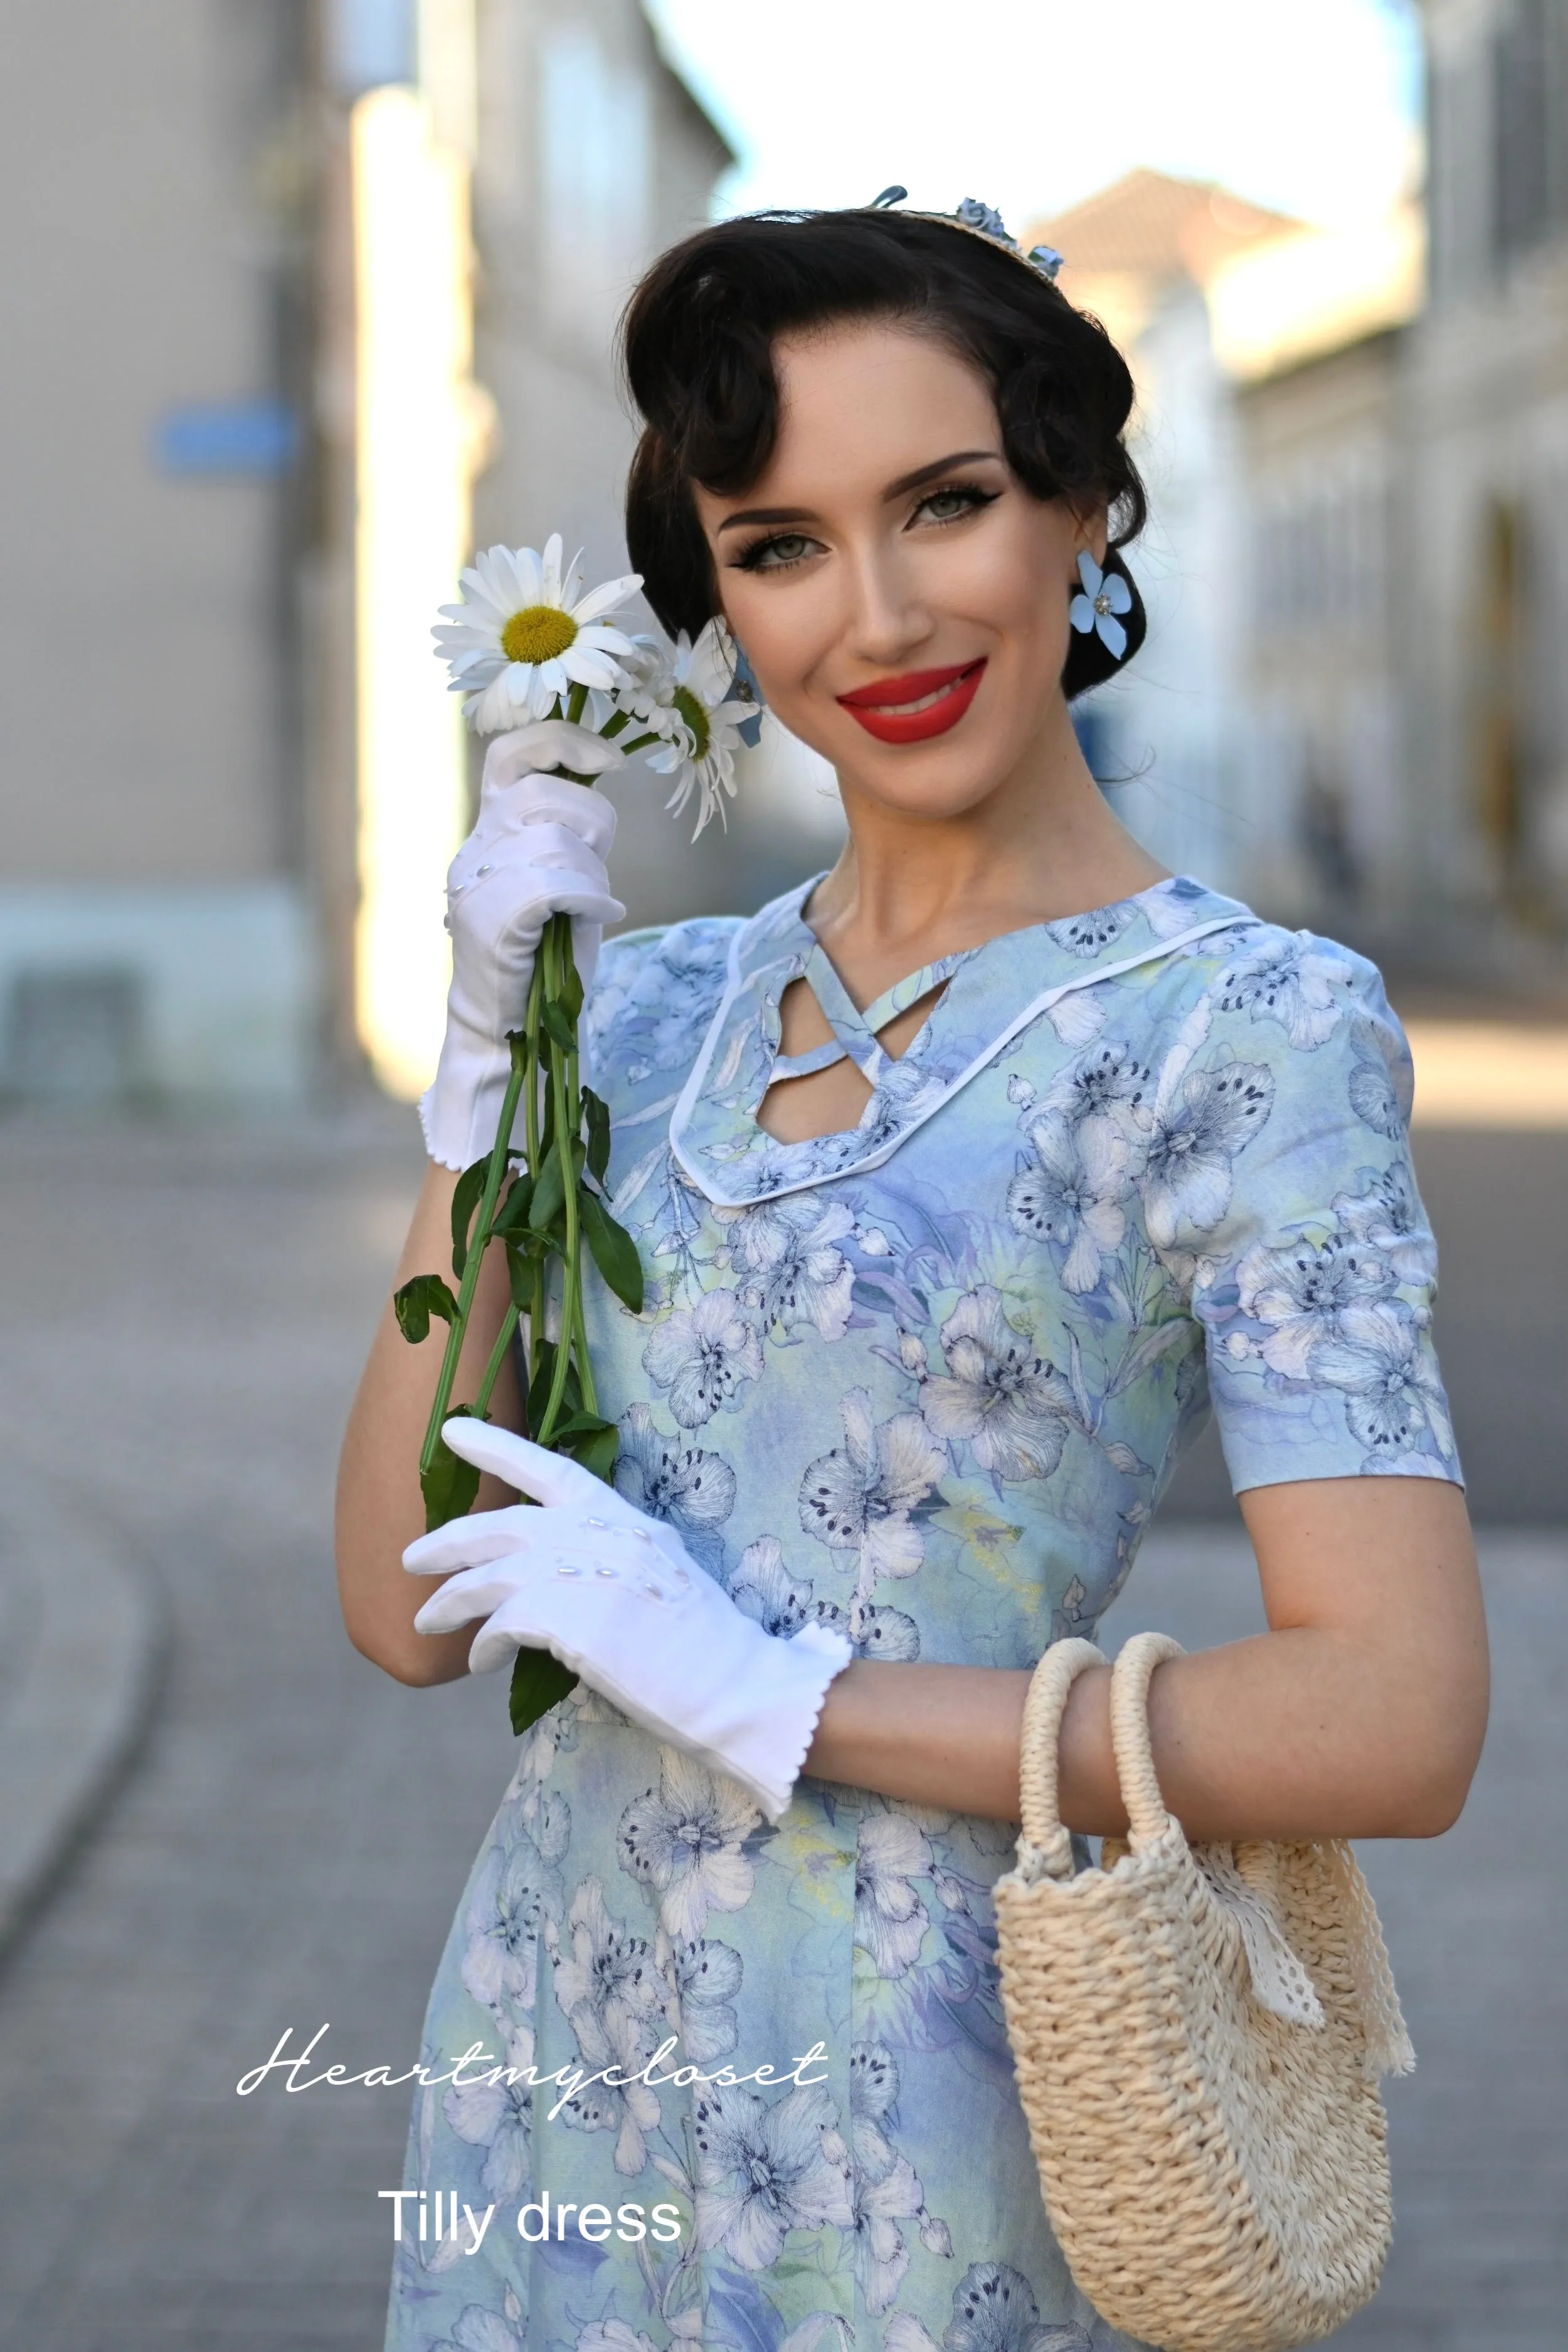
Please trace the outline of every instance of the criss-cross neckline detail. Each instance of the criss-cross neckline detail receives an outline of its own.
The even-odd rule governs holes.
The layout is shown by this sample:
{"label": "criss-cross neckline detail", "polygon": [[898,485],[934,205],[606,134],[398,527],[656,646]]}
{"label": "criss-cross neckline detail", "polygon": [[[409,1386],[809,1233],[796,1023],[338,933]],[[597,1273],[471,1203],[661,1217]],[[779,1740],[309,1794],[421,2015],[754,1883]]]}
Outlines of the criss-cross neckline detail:
{"label": "criss-cross neckline detail", "polygon": [[[731,941],[726,984],[694,1065],[670,1114],[671,1155],[701,1192],[718,1206],[736,1208],[879,1166],[994,1060],[1013,1036],[1066,995],[1180,951],[1206,936],[1258,919],[1237,903],[1180,875],[1104,908],[1020,928],[935,960],[896,982],[861,1010],[804,915],[818,876],[738,927]],[[785,1144],[763,1130],[757,1116],[773,1084],[831,1068],[847,1058],[869,1086],[858,1124]],[[789,985],[802,978],[810,985],[832,1037],[797,1055],[782,1054],[783,999]],[[932,1000],[916,1034],[896,1057],[881,1047],[878,1033],[929,996]]]}
{"label": "criss-cross neckline detail", "polygon": [[816,940],[798,976],[807,984],[834,1036],[799,1055],[775,1054],[768,1084],[814,1075],[848,1058],[871,1087],[876,1087],[892,1061],[879,1044],[879,1033],[910,1007],[943,987],[958,965],[979,950],[971,948],[935,960],[893,983],[862,1010],[856,1005],[821,942]]}

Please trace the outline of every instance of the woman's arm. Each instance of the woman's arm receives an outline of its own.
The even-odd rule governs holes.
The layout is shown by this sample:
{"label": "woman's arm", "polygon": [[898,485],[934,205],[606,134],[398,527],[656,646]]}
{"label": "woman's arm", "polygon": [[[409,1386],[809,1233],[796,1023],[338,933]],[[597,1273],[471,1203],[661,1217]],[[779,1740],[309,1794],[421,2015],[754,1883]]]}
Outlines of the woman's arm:
{"label": "woman's arm", "polygon": [[[340,1463],[336,1517],[336,1557],[340,1598],[346,1629],[356,1648],[400,1682],[424,1685],[456,1679],[466,1674],[474,1629],[433,1638],[414,1632],[413,1616],[440,1580],[411,1576],[402,1566],[402,1552],[426,1528],[416,1466],[443,1354],[447,1326],[433,1321],[430,1336],[416,1347],[405,1340],[387,1301],[350,1415]],[[426,1175],[395,1276],[395,1287],[417,1273],[448,1270],[451,1247],[451,1203],[458,1176],[433,1163]],[[493,1250],[484,1259],[454,1394],[458,1402],[474,1397],[510,1299],[504,1255]],[[520,1429],[521,1407],[511,1361],[506,1363],[493,1392],[489,1418],[502,1427]],[[489,1475],[482,1477],[476,1508],[491,1509],[516,1501],[515,1492]]]}
{"label": "woman's arm", "polygon": [[[1458,1817],[1480,1752],[1488,1705],[1488,1658],[1479,1578],[1462,1493],[1443,1480],[1366,1476],[1302,1482],[1247,1490],[1239,1499],[1258,1561],[1269,1633],[1166,1664],[1154,1675],[1150,1701],[1154,1759],[1166,1802],[1194,1840],[1437,1835]],[[805,1769],[812,1774],[910,1801],[1014,1822],[1019,1818],[1018,1757],[1028,1674],[994,1669],[856,1662],[831,1685]],[[1090,1834],[1125,1831],[1110,1736],[1110,1669],[1092,1669],[1076,1682],[1062,1728],[1061,1811],[1069,1826]]]}

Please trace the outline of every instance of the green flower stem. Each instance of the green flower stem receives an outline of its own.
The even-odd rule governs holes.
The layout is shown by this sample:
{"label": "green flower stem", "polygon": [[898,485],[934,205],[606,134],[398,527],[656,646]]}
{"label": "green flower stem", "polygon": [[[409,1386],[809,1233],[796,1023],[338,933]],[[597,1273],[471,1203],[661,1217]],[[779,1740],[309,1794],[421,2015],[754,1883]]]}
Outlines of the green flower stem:
{"label": "green flower stem", "polygon": [[[605,740],[616,740],[631,722],[630,714],[620,710],[615,714],[600,732]],[[660,740],[656,730],[650,730],[621,747],[626,756]]]}
{"label": "green flower stem", "polygon": [[434,1467],[441,1440],[441,1427],[448,1413],[459,1357],[468,1328],[490,1223],[508,1166],[510,1131],[526,1077],[525,1039],[513,1032],[509,1038],[511,1066],[499,1126],[474,1227],[475,1245],[468,1250],[458,1298],[457,1314],[450,1325],[420,1457],[420,1473],[426,1474]]}
{"label": "green flower stem", "polygon": [[509,1306],[474,1401],[474,1413],[479,1417],[486,1417],[491,1395],[520,1322],[520,1310],[514,1303]]}
{"label": "green flower stem", "polygon": [[[420,1454],[421,1476],[427,1478],[442,1456],[441,1428],[452,1411],[453,1391],[493,1223],[512,1158],[511,1133],[521,1101],[528,1174],[538,1181],[545,1139],[545,1087],[549,1087],[550,1138],[562,1159],[563,1225],[559,1335],[545,1407],[533,1437],[547,1446],[561,1418],[574,1364],[583,1406],[596,1414],[596,1395],[586,1340],[582,1257],[584,1242],[580,1213],[576,1150],[581,1145],[583,1099],[574,1032],[570,1052],[544,1027],[545,1004],[560,1008],[574,969],[570,918],[555,914],[546,923],[532,974],[522,1029],[510,1035],[510,1069],[496,1139],[488,1162]],[[528,1387],[531,1392],[545,1358],[552,1249],[533,1255],[528,1286]],[[515,1298],[507,1305],[470,1410],[483,1418],[523,1317]],[[587,703],[587,688],[574,685],[553,714],[579,725]],[[659,739],[651,731],[625,747],[636,751]],[[617,734],[627,722],[619,714],[607,731]]]}
{"label": "green flower stem", "polygon": [[[583,1281],[579,1250],[573,1261],[575,1276],[574,1289],[574,1326],[581,1394],[585,1411],[596,1416],[599,1410],[585,1329]],[[567,1060],[567,1092],[574,1123],[580,1126],[582,1114],[578,1052],[574,1049]],[[577,1216],[577,1202],[574,1185],[571,1215]]]}
{"label": "green flower stem", "polygon": [[[575,1064],[575,1055],[566,1057],[551,1039],[548,1061],[553,1099],[555,1144],[562,1160],[565,1235],[561,1331],[551,1386],[536,1442],[548,1446],[558,1418],[576,1340],[581,1307],[581,1237],[574,1149],[581,1124],[581,1108],[569,1064]],[[570,919],[552,916],[542,949],[546,963],[546,984],[552,999],[558,1001],[571,949]]]}
{"label": "green flower stem", "polygon": [[[537,1174],[541,1154],[540,1078],[540,1032],[543,989],[542,954],[536,957],[525,1020],[526,1074],[524,1101],[526,1165],[531,1174]],[[544,1337],[546,1297],[546,1272],[542,1258],[534,1258],[531,1270],[531,1294],[529,1318],[529,1388],[537,1375]]]}

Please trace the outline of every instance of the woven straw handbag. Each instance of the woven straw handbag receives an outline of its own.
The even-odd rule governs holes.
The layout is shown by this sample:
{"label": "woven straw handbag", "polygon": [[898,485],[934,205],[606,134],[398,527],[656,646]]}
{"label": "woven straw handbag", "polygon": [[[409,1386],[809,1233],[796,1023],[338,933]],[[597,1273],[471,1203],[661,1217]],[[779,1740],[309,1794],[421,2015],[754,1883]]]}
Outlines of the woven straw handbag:
{"label": "woven straw handbag", "polygon": [[1183,1653],[1168,1636],[1142,1633],[1127,1643],[1113,1669],[1112,1739],[1131,1836],[1106,1842],[1100,1866],[1078,1873],[1058,1804],[1058,1750],[1061,1715],[1076,1675],[1104,1658],[1088,1641],[1068,1640],[1048,1649],[1030,1685],[1022,1751],[1023,1825],[1016,1867],[995,1885],[1002,1990],[1017,2079],[1050,2222],[1079,2288],[1110,2325],[1164,2352],[1283,2352],[1331,2333],[1374,2293],[1393,2226],[1384,2118],[1377,2078],[1414,2065],[1372,1897],[1349,1846],[1340,1842],[1192,1846],[1163,1804],[1151,1754],[1147,1690],[1156,1665]]}

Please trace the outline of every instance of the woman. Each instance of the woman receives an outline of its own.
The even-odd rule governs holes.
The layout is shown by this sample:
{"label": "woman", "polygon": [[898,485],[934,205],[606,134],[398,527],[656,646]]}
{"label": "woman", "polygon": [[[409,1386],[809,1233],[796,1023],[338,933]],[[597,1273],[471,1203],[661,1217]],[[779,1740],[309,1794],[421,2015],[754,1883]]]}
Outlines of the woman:
{"label": "woman", "polygon": [[[447,2071],[475,2044],[517,2076],[429,2084],[416,2100],[408,2182],[496,2214],[486,2239],[401,2246],[387,2343],[404,2350],[815,2345],[827,2335],[899,2352],[1042,2352],[1119,2343],[1073,2288],[1042,2210],[999,2011],[988,1889],[1010,1861],[1025,1690],[1047,1642],[1090,1630],[1121,1584],[1177,1457],[1213,1406],[1258,1563],[1269,1633],[1163,1666],[1152,1687],[1154,1749],[1167,1801],[1196,1839],[1431,1836],[1458,1816],[1484,1729],[1485,1642],[1459,1474],[1427,1329],[1435,1255],[1406,1152],[1409,1056],[1371,966],[1163,869],[1119,826],[1078,751],[1068,699],[1137,648],[1142,614],[1115,551],[1142,520],[1142,488],[1122,441],[1132,385],[1115,350],[977,206],[952,221],[866,210],[705,229],[655,267],[627,313],[626,373],[647,424],[629,484],[628,543],[672,632],[722,616],[778,719],[836,766],[849,828],[838,866],[747,921],[700,919],[605,948],[585,1015],[594,1076],[617,1123],[611,1181],[649,1282],[640,1320],[595,1288],[590,1336],[602,1407],[621,1421],[614,1498],[498,1430],[454,1434],[491,1475],[474,1517],[423,1540],[413,1470],[437,1354],[378,1335],[344,1448],[340,1576],[352,1638],[400,1680],[430,1684],[552,1642],[583,1680],[531,1736],[453,1926],[428,2015],[426,2064]],[[454,1045],[427,1106],[427,1132],[470,1154],[527,973],[475,1043],[476,982],[554,905],[574,910],[586,957],[608,899],[602,798],[498,771],[525,845],[488,916],[455,902]],[[1102,1669],[1077,1683],[1063,1733],[1063,1815],[1083,1833],[1122,1829]],[[454,1174],[432,1165],[399,1278],[442,1262]],[[498,1276],[469,1344],[481,1363],[505,1306]],[[506,1507],[509,1477],[547,1507]]]}

